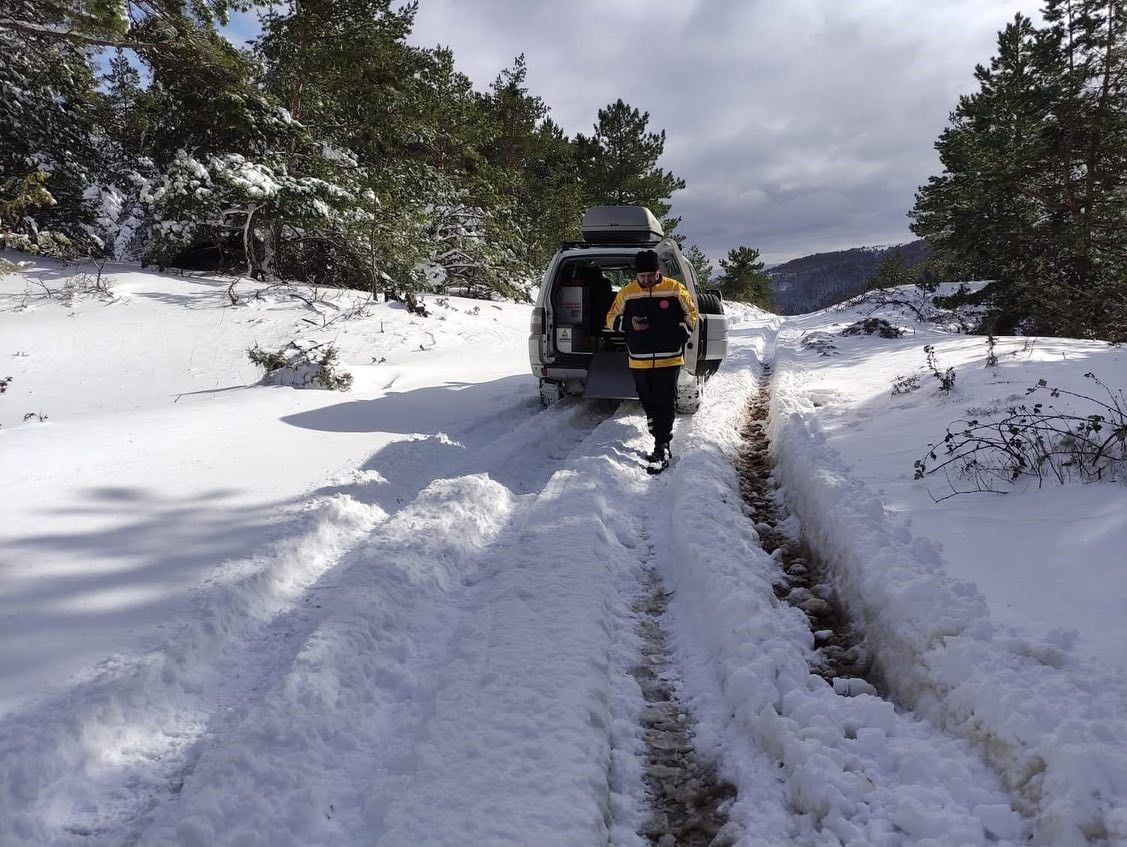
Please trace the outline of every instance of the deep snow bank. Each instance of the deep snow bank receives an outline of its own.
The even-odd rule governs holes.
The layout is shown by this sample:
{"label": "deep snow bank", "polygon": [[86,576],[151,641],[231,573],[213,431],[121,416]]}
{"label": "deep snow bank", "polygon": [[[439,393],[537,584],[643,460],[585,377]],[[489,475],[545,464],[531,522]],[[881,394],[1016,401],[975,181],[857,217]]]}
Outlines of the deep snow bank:
{"label": "deep snow bank", "polygon": [[[886,343],[864,337],[853,341],[829,336],[837,348],[829,357],[801,346],[802,332],[834,330],[855,317],[846,310],[796,318],[780,337],[771,422],[772,443],[787,500],[801,519],[806,538],[830,567],[850,614],[861,623],[882,675],[896,698],[977,746],[1034,818],[1038,844],[1121,843],[1127,836],[1127,684],[1123,677],[1069,651],[1070,636],[1044,632],[1054,621],[1029,620],[1025,634],[998,627],[984,594],[969,580],[952,577],[952,572],[989,583],[993,603],[1006,595],[991,579],[989,559],[1001,557],[1013,571],[1005,536],[990,538],[989,517],[1000,505],[988,497],[975,502],[979,556],[960,543],[941,546],[915,529],[920,524],[954,539],[962,528],[906,479],[912,456],[969,406],[991,408],[999,393],[981,373],[981,340],[951,341],[940,352],[951,363],[962,344],[965,359],[978,359],[977,369],[963,372],[951,399],[934,399],[931,388],[908,400],[887,397],[892,374],[906,370],[906,360],[923,361],[922,345],[945,338],[932,330],[916,328],[918,335]],[[1110,551],[1098,536],[1085,542],[1092,568],[1123,565],[1106,560]],[[1007,586],[1018,606],[1047,588],[1025,578]],[[1031,365],[1005,381],[1033,385],[1039,372]],[[1127,504],[1126,490],[1110,485],[1104,494]],[[1092,624],[1122,626],[1122,615]],[[1061,609],[1061,619],[1072,619],[1084,611]],[[1085,547],[1077,547],[1070,557],[1084,557]]]}

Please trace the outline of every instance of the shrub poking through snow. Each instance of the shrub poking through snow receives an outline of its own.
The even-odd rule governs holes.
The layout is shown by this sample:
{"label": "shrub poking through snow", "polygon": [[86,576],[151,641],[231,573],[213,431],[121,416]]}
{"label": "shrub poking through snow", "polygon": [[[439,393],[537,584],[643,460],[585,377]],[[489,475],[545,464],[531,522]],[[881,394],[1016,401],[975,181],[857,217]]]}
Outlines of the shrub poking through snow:
{"label": "shrub poking through snow", "polygon": [[9,385],[12,381],[12,377],[8,377],[0,378],[0,394],[5,393]]}
{"label": "shrub poking through snow", "polygon": [[955,369],[951,366],[941,371],[937,362],[934,345],[925,345],[924,348],[927,366],[934,377],[939,383],[939,390],[945,394],[949,394],[955,385],[956,377]]}
{"label": "shrub poking through snow", "polygon": [[867,335],[876,334],[883,338],[899,338],[904,334],[903,330],[893,325],[888,321],[882,318],[869,317],[851,324],[843,329],[840,334],[844,336]]}
{"label": "shrub poking through snow", "polygon": [[91,296],[106,300],[114,300],[112,289],[115,279],[104,274],[105,259],[97,259],[93,261],[94,268],[93,272],[84,272],[73,275],[66,281],[61,291],[64,301],[69,302],[84,296]]}
{"label": "shrub poking through snow", "polygon": [[894,379],[891,394],[893,396],[910,393],[920,388],[919,374],[899,375]]}
{"label": "shrub poking through snow", "polygon": [[44,414],[35,412],[28,412],[23,416],[23,421],[26,422],[33,419],[41,422],[45,422],[48,420],[48,416]]}
{"label": "shrub poking through snow", "polygon": [[56,300],[65,306],[72,306],[76,301],[86,297],[94,297],[110,303],[116,299],[112,290],[115,281],[113,277],[104,274],[105,259],[94,259],[93,270],[75,273],[68,277],[62,285],[53,288],[40,279],[31,279],[23,294],[24,304],[29,300]]}
{"label": "shrub poking through snow", "polygon": [[986,367],[997,367],[999,363],[996,353],[996,348],[997,338],[991,333],[987,335],[986,344],[987,348]]}
{"label": "shrub poking through snow", "polygon": [[315,344],[303,346],[291,340],[286,346],[276,351],[264,350],[257,344],[246,352],[250,361],[263,368],[265,372],[260,384],[269,385],[289,385],[295,387],[312,387],[334,390],[347,391],[352,387],[353,377],[349,372],[338,371],[337,350],[330,344]]}
{"label": "shrub poking through snow", "polygon": [[[1067,397],[1086,405],[1092,412],[1085,415],[1041,403],[1014,405],[989,420],[959,420],[950,425],[942,442],[930,445],[927,455],[915,462],[915,479],[938,472],[945,474],[954,494],[978,492],[1003,493],[1003,487],[1025,477],[1036,478],[1039,488],[1047,478],[1060,482],[1127,479],[1127,396],[1122,389],[1112,390],[1090,372],[1084,375],[1101,389],[1096,397],[1051,386],[1043,379],[1027,390],[1027,396],[1046,391],[1051,398]],[[962,486],[951,479],[951,472],[966,484]]]}
{"label": "shrub poking through snow", "polygon": [[837,348],[832,339],[830,334],[823,332],[815,332],[808,334],[802,338],[801,347],[805,350],[811,350],[816,351],[822,356],[826,357],[837,354]]}
{"label": "shrub poking through snow", "polygon": [[0,256],[0,277],[11,273],[15,273],[31,267],[33,263],[28,261],[13,262]]}

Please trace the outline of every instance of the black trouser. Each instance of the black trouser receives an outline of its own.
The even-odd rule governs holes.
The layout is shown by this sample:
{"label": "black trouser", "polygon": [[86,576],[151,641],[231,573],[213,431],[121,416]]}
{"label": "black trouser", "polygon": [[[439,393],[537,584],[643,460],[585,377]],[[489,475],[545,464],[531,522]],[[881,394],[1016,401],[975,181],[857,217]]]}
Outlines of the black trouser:
{"label": "black trouser", "polygon": [[678,366],[647,369],[632,369],[636,389],[646,415],[652,422],[652,431],[657,445],[666,444],[671,440],[674,419],[678,375],[680,370]]}

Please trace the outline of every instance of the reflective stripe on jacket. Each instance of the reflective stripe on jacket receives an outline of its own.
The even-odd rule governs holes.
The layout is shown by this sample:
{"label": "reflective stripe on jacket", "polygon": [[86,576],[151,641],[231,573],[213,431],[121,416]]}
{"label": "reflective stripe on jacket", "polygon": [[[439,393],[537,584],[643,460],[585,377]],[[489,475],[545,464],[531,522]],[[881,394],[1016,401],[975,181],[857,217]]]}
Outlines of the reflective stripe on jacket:
{"label": "reflective stripe on jacket", "polygon": [[[607,315],[606,326],[614,331],[624,332],[629,356],[629,367],[642,369],[679,366],[684,364],[683,349],[696,325],[698,312],[686,287],[676,279],[663,277],[658,283],[648,289],[640,285],[635,279],[619,291]],[[636,317],[645,318],[649,323],[648,329],[635,331],[632,319]]]}

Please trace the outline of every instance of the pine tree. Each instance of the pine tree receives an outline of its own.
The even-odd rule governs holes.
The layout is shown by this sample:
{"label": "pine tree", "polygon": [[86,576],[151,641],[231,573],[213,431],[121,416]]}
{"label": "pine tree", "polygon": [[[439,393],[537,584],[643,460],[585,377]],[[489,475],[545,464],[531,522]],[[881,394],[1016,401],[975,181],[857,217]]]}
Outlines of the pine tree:
{"label": "pine tree", "polygon": [[1018,327],[1030,332],[1127,338],[1127,284],[1127,258],[1121,246],[1127,239],[1127,0],[1048,0],[1043,14],[1047,25],[1039,29],[1020,14],[999,36],[997,53],[988,67],[975,70],[980,90],[961,99],[937,145],[945,172],[920,189],[912,213],[914,232],[927,238],[936,251],[936,265],[991,280],[997,312],[991,319],[1001,329]]}
{"label": "pine tree", "polygon": [[580,223],[584,209],[582,189],[579,179],[575,145],[550,118],[545,118],[536,131],[530,159],[525,170],[529,201],[527,208],[528,260],[534,269],[542,268],[563,241],[580,238]]}
{"label": "pine tree", "polygon": [[529,277],[533,259],[537,258],[535,229],[542,222],[542,213],[552,202],[542,194],[543,187],[537,178],[547,176],[543,168],[531,169],[541,151],[539,142],[552,140],[538,137],[538,129],[547,118],[548,108],[541,98],[531,95],[527,87],[527,68],[524,56],[519,55],[511,67],[502,70],[493,83],[489,92],[480,98],[481,113],[485,134],[482,152],[487,165],[478,176],[475,187],[483,209],[491,209],[495,225],[493,240],[507,244],[517,265],[509,266],[508,273]]}
{"label": "pine tree", "polygon": [[726,298],[749,303],[764,308],[769,307],[771,296],[770,279],[764,269],[764,263],[759,260],[759,250],[744,245],[730,250],[726,258],[719,260],[722,272],[718,282]]}
{"label": "pine tree", "polygon": [[528,67],[523,53],[515,59],[512,67],[502,70],[493,83],[490,92],[482,99],[490,136],[486,142],[485,155],[490,163],[506,170],[516,170],[530,158],[536,130],[548,113],[548,108],[541,98],[530,95],[526,84]]}
{"label": "pine tree", "polygon": [[696,245],[691,245],[684,252],[685,257],[693,268],[699,287],[703,288],[709,285],[712,279],[714,268],[708,256]]}
{"label": "pine tree", "polygon": [[257,236],[248,251],[248,264],[259,264],[263,273],[377,290],[413,289],[423,282],[419,267],[426,257],[428,164],[425,160],[425,54],[405,43],[414,17],[414,5],[393,9],[390,0],[302,0],[263,15],[263,34],[255,45],[265,91],[286,124],[275,129],[278,141],[257,158],[279,188],[255,211]]}
{"label": "pine tree", "polygon": [[866,281],[866,290],[887,289],[912,284],[916,278],[916,273],[906,265],[903,256],[896,252],[890,252],[882,257],[871,277]]}
{"label": "pine tree", "polygon": [[1043,263],[1052,286],[1048,292],[1037,292],[1023,279],[1024,302],[1043,306],[1039,327],[1076,336],[1097,332],[1108,338],[1127,339],[1127,259],[1121,246],[1127,241],[1127,3],[1122,0],[1047,0],[1043,15],[1049,27],[1042,33],[1048,99],[1044,133],[1049,159],[1043,194],[1048,219],[1044,228],[1046,240],[1058,249]]}
{"label": "pine tree", "polygon": [[[988,68],[980,65],[974,71],[981,90],[961,98],[936,146],[945,171],[919,190],[912,213],[914,233],[926,237],[939,257],[957,257],[979,277],[993,277],[1016,255],[1025,254],[1038,213],[1035,180],[1037,169],[1030,164],[1041,159],[1039,133],[1041,123],[1035,62],[1037,47],[1034,27],[1029,19],[1019,14],[998,37],[998,53]],[[1023,234],[1018,244],[1013,241],[1015,233]]]}
{"label": "pine tree", "polygon": [[[145,182],[175,158],[179,145],[225,150],[245,144],[248,137],[264,142],[262,131],[274,118],[257,89],[246,61],[215,29],[232,5],[225,0],[148,0],[138,3],[115,0],[11,0],[0,15],[0,176],[5,181],[26,176],[29,168],[47,175],[44,186],[54,201],[29,213],[28,227],[57,230],[69,237],[79,250],[117,255],[139,225],[137,204]],[[106,91],[98,91],[90,51],[103,47],[125,48],[147,65],[154,83],[143,95],[127,58],[118,54],[111,59]]]}
{"label": "pine tree", "polygon": [[674,231],[680,219],[667,217],[672,207],[669,201],[672,193],[685,187],[685,181],[658,167],[657,163],[663,153],[666,137],[665,131],[648,132],[649,112],[643,114],[620,99],[599,111],[592,137],[578,135],[576,139],[580,177],[583,185],[585,205],[639,205],[648,207],[663,223],[668,234]]}
{"label": "pine tree", "polygon": [[202,31],[212,31],[216,22],[226,24],[230,10],[246,6],[244,0],[86,0],[9,0],[0,16],[0,29],[36,36],[49,41],[67,43],[84,48],[99,47],[142,49],[161,49],[195,36]]}
{"label": "pine tree", "polygon": [[21,28],[0,24],[0,183],[6,196],[0,202],[20,202],[21,213],[7,215],[7,243],[15,247],[14,228],[22,228],[24,243],[35,250],[39,232],[54,232],[64,237],[49,241],[50,251],[70,247],[91,248],[87,234],[93,223],[92,209],[83,195],[99,169],[99,148],[94,75],[85,45],[39,34],[37,28],[47,29],[58,21],[29,0],[17,0],[7,6],[8,15],[26,25]]}

